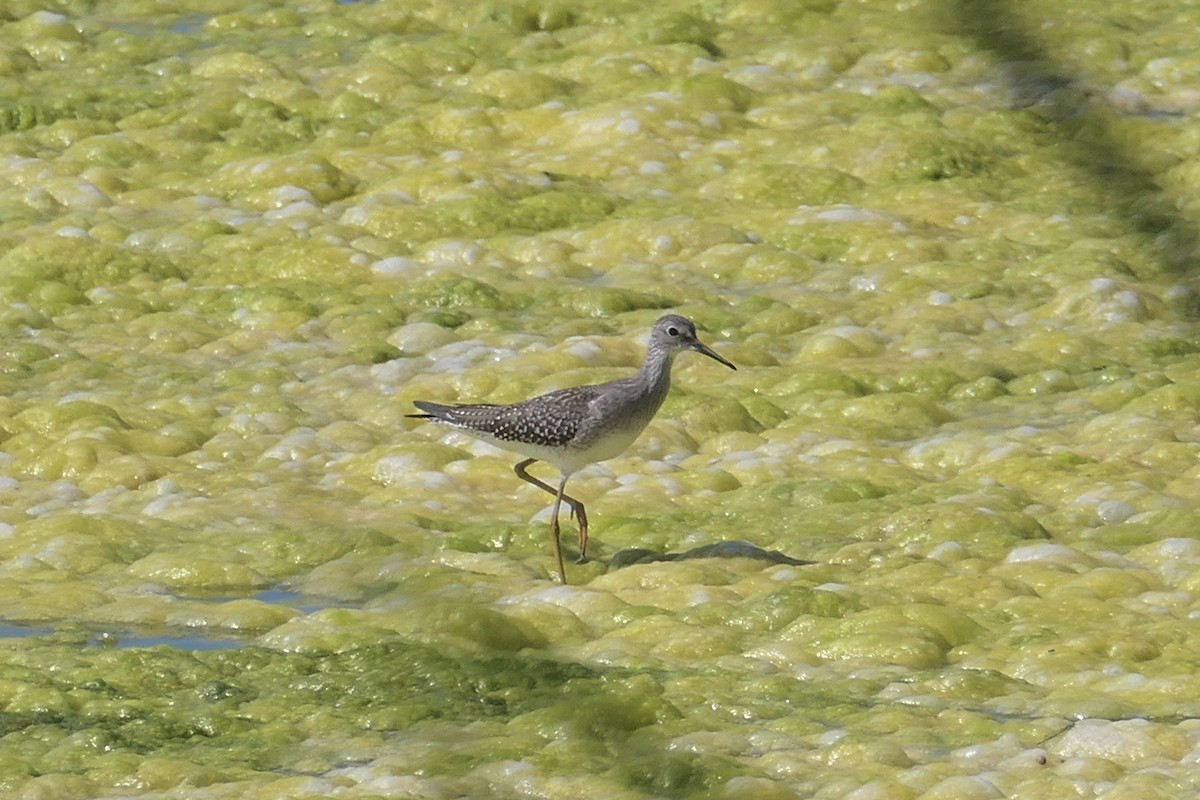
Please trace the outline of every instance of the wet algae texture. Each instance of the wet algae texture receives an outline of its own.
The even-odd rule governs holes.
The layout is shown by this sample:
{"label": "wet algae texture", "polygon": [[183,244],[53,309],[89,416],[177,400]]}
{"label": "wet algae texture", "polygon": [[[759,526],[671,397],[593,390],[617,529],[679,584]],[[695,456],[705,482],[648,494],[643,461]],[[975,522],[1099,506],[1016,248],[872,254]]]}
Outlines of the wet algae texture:
{"label": "wet algae texture", "polygon": [[[730,0],[652,3],[146,0],[7,0],[0,12],[0,796],[19,798],[457,798],[1179,798],[1200,792],[1200,635],[1200,332],[1197,323],[1200,12],[1180,2]],[[571,587],[553,582],[543,494],[515,480],[511,457],[445,428],[406,419],[414,400],[511,402],[541,391],[626,375],[640,363],[645,331],[666,308],[690,316],[738,372],[681,355],[671,398],[630,452],[574,476],[571,488],[589,505],[594,561],[570,567]]]}

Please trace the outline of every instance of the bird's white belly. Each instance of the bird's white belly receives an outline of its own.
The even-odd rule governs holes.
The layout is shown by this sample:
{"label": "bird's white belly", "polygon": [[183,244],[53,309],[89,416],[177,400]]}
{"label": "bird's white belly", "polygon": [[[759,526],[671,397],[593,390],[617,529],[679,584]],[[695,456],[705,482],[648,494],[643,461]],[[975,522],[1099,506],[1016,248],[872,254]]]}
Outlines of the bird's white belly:
{"label": "bird's white belly", "polygon": [[564,474],[571,474],[590,464],[613,458],[625,451],[644,429],[645,424],[634,427],[612,429],[585,446],[569,444],[563,448],[497,438],[490,434],[478,431],[467,431],[482,440],[502,449],[536,459],[555,466]]}

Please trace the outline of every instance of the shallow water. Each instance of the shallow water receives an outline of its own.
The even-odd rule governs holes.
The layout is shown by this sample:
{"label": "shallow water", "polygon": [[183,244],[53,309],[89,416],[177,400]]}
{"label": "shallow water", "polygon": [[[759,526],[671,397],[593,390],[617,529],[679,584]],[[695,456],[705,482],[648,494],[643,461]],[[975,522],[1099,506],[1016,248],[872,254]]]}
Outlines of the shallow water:
{"label": "shallow water", "polygon": [[[910,798],[1178,797],[1196,793],[1200,393],[1196,294],[1197,12],[1178,4],[833,3],[569,4],[230,3],[62,2],[54,13],[19,0],[0,9],[0,500],[0,787],[12,797],[717,797]],[[629,452],[571,479],[592,520],[591,563],[568,566],[569,587],[553,582],[545,496],[514,478],[511,457],[453,431],[406,419],[414,399],[503,402],[636,369],[649,325],[667,308],[689,315],[738,372],[684,354],[665,408]],[[608,561],[635,553],[719,556]]]}

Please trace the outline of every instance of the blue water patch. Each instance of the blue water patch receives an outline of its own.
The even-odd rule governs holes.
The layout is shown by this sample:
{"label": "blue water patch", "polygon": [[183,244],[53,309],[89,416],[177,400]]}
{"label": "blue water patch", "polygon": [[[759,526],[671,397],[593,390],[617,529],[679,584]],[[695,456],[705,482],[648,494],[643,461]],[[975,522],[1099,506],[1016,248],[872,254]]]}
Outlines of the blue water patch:
{"label": "blue water patch", "polygon": [[205,651],[241,648],[249,644],[249,640],[243,640],[219,637],[208,637],[191,633],[151,635],[127,634],[112,632],[98,632],[89,637],[85,646],[90,647],[114,647],[120,649],[147,648],[159,646],[165,646],[188,651]]}
{"label": "blue water patch", "polygon": [[33,637],[55,637],[78,641],[81,646],[86,648],[107,647],[126,649],[164,645],[183,650],[212,650],[240,648],[248,644],[250,639],[204,636],[193,631],[177,632],[101,631],[80,628],[74,625],[60,629],[47,626],[10,624],[0,624],[0,639],[15,639]]}
{"label": "blue water patch", "polygon": [[[63,637],[78,641],[82,647],[110,647],[124,649],[164,646],[190,651],[205,651],[241,648],[251,643],[254,637],[236,638],[225,635],[206,636],[201,629],[172,630],[154,629],[100,630],[65,622],[63,627],[40,625],[26,625],[0,622],[0,639],[14,639],[32,637]],[[254,594],[250,598],[266,603],[289,607],[305,614],[344,605],[331,600],[280,588],[272,588]],[[208,602],[224,602],[244,598],[224,596],[188,599],[202,599]]]}
{"label": "blue water patch", "polygon": [[10,624],[0,624],[0,638],[22,638],[30,636],[48,635],[54,632],[52,628],[41,626],[29,626]]}
{"label": "blue water patch", "polygon": [[189,34],[204,27],[211,18],[211,15],[196,13],[181,16],[169,26],[172,32],[183,34]]}
{"label": "blue water patch", "polygon": [[179,15],[169,22],[165,19],[150,22],[144,21],[117,20],[110,24],[111,29],[129,35],[143,37],[160,35],[165,23],[168,30],[174,33],[186,35],[191,34],[203,29],[212,18],[212,14],[196,13]]}
{"label": "blue water patch", "polygon": [[274,605],[286,606],[306,614],[334,607],[344,607],[349,604],[338,603],[326,598],[316,597],[280,588],[273,588],[259,592],[251,597],[256,600]]}

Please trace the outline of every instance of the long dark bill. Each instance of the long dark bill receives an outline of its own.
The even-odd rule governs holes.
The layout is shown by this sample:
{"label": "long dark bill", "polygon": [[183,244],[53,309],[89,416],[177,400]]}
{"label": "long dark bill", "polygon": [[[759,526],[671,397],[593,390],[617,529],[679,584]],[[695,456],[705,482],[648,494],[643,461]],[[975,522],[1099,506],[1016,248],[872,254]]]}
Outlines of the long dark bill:
{"label": "long dark bill", "polygon": [[734,370],[738,369],[732,363],[707,346],[702,343],[697,341],[692,345],[692,349],[709,357]]}

